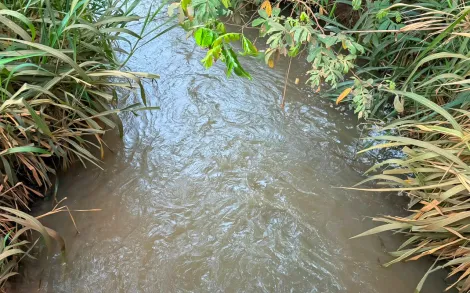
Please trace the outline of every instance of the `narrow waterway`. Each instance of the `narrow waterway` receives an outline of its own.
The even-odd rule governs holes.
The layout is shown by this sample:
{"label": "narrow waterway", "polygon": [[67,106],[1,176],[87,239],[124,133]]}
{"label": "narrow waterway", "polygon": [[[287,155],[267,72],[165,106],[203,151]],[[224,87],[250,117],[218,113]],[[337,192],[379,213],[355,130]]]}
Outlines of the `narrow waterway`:
{"label": "narrow waterway", "polygon": [[[292,63],[285,109],[279,108],[287,65],[281,62],[273,70],[255,60],[241,59],[254,81],[237,78],[227,79],[220,64],[206,71],[199,62],[205,55],[182,30],[174,30],[140,50],[130,64],[132,70],[160,73],[161,79],[145,86],[151,104],[162,110],[123,116],[125,135],[121,142],[113,132],[107,136],[112,152],[107,152],[102,169],[77,166],[60,177],[59,199],[67,196],[67,205],[73,209],[101,208],[102,212],[74,214],[80,232],[77,236],[67,214],[51,216],[43,222],[62,234],[67,242],[67,263],[63,263],[59,254],[29,262],[14,287],[21,292],[161,292],[412,292],[432,262],[428,259],[385,268],[380,265],[392,259],[385,251],[396,249],[403,239],[399,236],[383,235],[351,240],[349,238],[375,225],[367,217],[380,214],[403,213],[404,200],[395,196],[349,191],[335,187],[352,185],[362,179],[359,172],[368,165],[354,158],[359,135],[354,117],[337,111],[332,105],[317,98],[311,91],[293,83],[296,77],[305,81],[303,64]],[[443,275],[436,274],[426,284],[424,292],[441,292],[444,288]],[[52,204],[48,201],[35,208],[38,214],[48,211]]]}

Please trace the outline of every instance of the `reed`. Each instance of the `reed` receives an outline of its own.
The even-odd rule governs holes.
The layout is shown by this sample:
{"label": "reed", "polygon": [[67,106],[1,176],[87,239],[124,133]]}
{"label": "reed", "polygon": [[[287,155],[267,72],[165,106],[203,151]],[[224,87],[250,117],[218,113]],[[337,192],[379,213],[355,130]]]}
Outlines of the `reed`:
{"label": "reed", "polygon": [[[26,235],[33,231],[39,232],[48,247],[55,238],[63,251],[65,246],[60,236],[54,231],[42,225],[38,219],[27,214],[31,201],[51,190],[57,170],[67,168],[73,162],[78,160],[85,164],[100,165],[100,159],[93,155],[90,149],[97,148],[103,156],[106,145],[102,138],[106,130],[117,128],[122,132],[122,125],[117,114],[123,111],[149,110],[142,82],[144,78],[155,79],[158,75],[122,70],[126,62],[141,46],[172,28],[168,22],[156,25],[153,21],[164,5],[151,9],[145,17],[139,17],[133,13],[139,1],[112,0],[7,0],[0,3],[0,207],[0,287],[4,286],[6,280],[16,274],[18,263],[27,253],[31,246]],[[142,102],[120,110],[116,106],[123,93],[135,93],[140,97]],[[130,23],[139,23],[139,33],[127,27]],[[71,212],[64,206],[56,207],[54,212]]]}
{"label": "reed", "polygon": [[[401,261],[416,260],[428,255],[434,255],[439,261],[434,264],[418,285],[416,292],[420,291],[426,278],[434,271],[450,267],[449,277],[455,275],[457,280],[446,289],[455,287],[461,292],[468,292],[470,288],[470,143],[470,61],[469,31],[470,25],[470,7],[468,1],[426,1],[416,4],[395,3],[373,12],[366,11],[349,33],[355,34],[357,39],[366,47],[366,53],[363,57],[365,63],[357,72],[365,78],[371,78],[374,84],[369,109],[372,115],[377,116],[381,108],[391,105],[384,118],[392,121],[382,127],[383,132],[392,134],[369,138],[377,143],[361,152],[377,149],[392,148],[401,150],[400,156],[379,162],[365,173],[370,176],[357,186],[372,181],[377,185],[373,188],[357,187],[352,188],[367,191],[398,192],[410,196],[409,213],[408,217],[386,216],[373,218],[383,224],[357,236],[365,236],[387,231],[392,231],[406,235],[407,240],[397,250],[390,253],[395,258],[384,266]],[[388,26],[377,20],[388,19]],[[402,24],[395,24],[399,15]],[[353,103],[356,97],[350,96]]]}

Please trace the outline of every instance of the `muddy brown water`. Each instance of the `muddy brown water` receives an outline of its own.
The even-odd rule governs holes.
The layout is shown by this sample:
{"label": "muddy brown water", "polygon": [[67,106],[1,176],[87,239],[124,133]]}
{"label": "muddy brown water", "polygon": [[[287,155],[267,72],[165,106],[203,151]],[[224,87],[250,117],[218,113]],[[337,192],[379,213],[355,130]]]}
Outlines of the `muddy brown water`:
{"label": "muddy brown water", "polygon": [[[253,76],[253,81],[236,78],[227,79],[220,64],[206,71],[199,62],[205,55],[182,30],[174,30],[137,53],[130,65],[132,70],[160,73],[162,77],[157,82],[145,84],[151,105],[162,107],[160,111],[142,112],[139,117],[124,115],[125,136],[121,142],[114,132],[107,136],[111,150],[102,164],[103,169],[77,166],[60,177],[59,198],[68,197],[67,204],[72,209],[102,208],[102,212],[74,214],[80,232],[77,236],[66,214],[51,216],[43,222],[63,234],[67,244],[67,260],[65,264],[58,253],[48,257],[43,250],[38,261],[29,261],[14,286],[18,292],[392,292],[412,292],[432,262],[428,259],[384,268],[380,265],[392,259],[385,251],[396,249],[403,240],[400,236],[382,235],[350,240],[353,236],[375,225],[367,217],[382,214],[403,214],[404,200],[395,196],[342,190],[334,187],[352,185],[362,179],[359,171],[369,166],[354,157],[358,138],[357,121],[352,115],[342,113],[292,82],[297,77],[304,81],[304,66],[294,61],[291,69],[285,109],[279,107],[287,64],[280,62],[273,70],[254,60],[243,59],[244,66]],[[442,274],[435,274],[426,284],[424,292],[441,292],[445,287]],[[48,211],[53,204],[45,200],[34,209],[37,215]]]}

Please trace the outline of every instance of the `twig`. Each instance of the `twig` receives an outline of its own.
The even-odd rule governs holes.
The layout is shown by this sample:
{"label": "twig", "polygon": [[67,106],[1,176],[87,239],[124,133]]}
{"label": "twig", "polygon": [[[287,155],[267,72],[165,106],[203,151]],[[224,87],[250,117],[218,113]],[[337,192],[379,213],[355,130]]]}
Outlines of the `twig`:
{"label": "twig", "polygon": [[281,109],[284,109],[285,103],[285,99],[287,87],[288,78],[290,70],[291,65],[292,57],[290,57],[289,62],[288,68],[286,74],[284,87],[283,92],[282,100],[281,105]]}
{"label": "twig", "polygon": [[[300,0],[296,0],[296,2],[300,3],[307,9],[309,13],[314,19],[318,28],[319,28],[322,33],[322,34],[326,34],[325,33],[322,27],[319,23],[318,19],[315,15],[315,14],[306,2]],[[313,3],[316,4],[321,7],[322,6],[315,2]]]}
{"label": "twig", "polygon": [[399,29],[389,30],[347,30],[341,32],[347,34],[354,33],[403,33],[417,31],[422,31],[437,30],[441,30],[446,27],[429,27],[427,28],[418,28],[410,30],[403,30]]}

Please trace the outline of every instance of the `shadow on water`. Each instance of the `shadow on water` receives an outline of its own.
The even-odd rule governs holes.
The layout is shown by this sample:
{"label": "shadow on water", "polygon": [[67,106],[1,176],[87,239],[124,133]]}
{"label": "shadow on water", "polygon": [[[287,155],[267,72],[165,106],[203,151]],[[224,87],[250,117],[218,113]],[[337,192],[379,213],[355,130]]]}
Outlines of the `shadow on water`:
{"label": "shadow on water", "polygon": [[[67,239],[68,263],[63,265],[59,255],[29,263],[15,287],[22,293],[40,288],[40,292],[412,292],[431,262],[426,260],[384,268],[380,265],[392,259],[385,251],[397,248],[402,239],[398,236],[383,235],[352,240],[348,238],[374,226],[367,216],[392,213],[403,213],[404,199],[386,195],[348,191],[334,187],[352,185],[362,179],[356,170],[365,168],[354,157],[358,136],[355,117],[340,112],[293,84],[289,84],[285,110],[279,107],[283,87],[285,66],[282,62],[272,69],[252,60],[242,60],[254,81],[225,77],[221,65],[206,71],[198,62],[205,56],[181,30],[175,30],[155,41],[137,54],[130,64],[132,70],[160,73],[161,79],[145,86],[148,96],[154,106],[160,106],[162,110],[123,116],[126,134],[121,142],[113,132],[107,136],[112,152],[107,154],[102,169],[77,167],[60,176],[59,197],[68,197],[68,206],[74,209],[101,208],[101,212],[75,214],[81,234],[75,235],[69,218],[65,215],[55,215],[45,220],[46,224],[59,231]],[[427,282],[424,292],[441,292],[445,286],[442,273]],[[292,63],[290,82],[303,74],[302,64]],[[44,202],[35,208],[37,213],[48,211],[52,202]]]}

